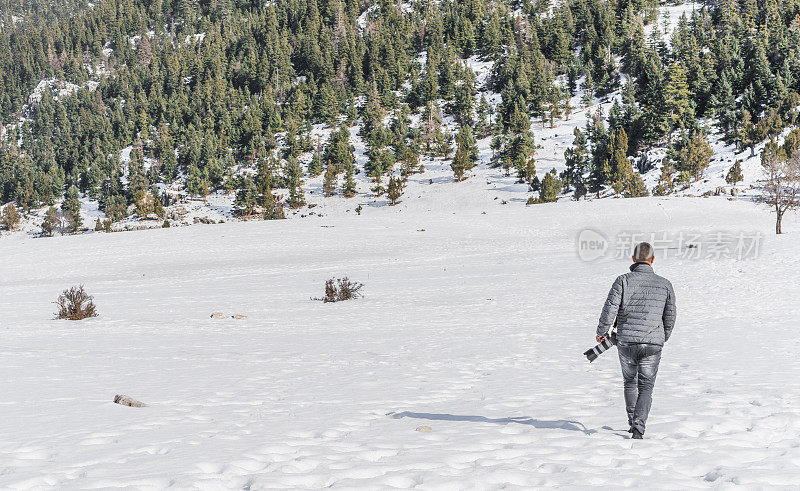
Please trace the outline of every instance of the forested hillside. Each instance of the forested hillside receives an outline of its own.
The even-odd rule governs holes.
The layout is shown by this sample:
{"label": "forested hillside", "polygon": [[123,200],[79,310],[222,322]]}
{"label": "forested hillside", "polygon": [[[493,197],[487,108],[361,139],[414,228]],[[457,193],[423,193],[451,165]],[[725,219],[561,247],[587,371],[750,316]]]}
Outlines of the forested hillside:
{"label": "forested hillside", "polygon": [[[323,195],[355,196],[357,175],[375,182],[368,192],[398,202],[408,177],[424,171],[425,159],[446,159],[459,181],[478,163],[501,168],[529,187],[530,203],[553,201],[565,193],[576,198],[612,192],[628,197],[670,193],[701,179],[713,153],[707,135],[715,131],[725,143],[752,150],[761,141],[775,139],[766,151],[790,156],[800,144],[800,131],[794,129],[800,97],[800,0],[732,0],[700,2],[670,30],[660,18],[658,4],[651,0],[488,1],[476,0],[398,2],[345,0],[114,0],[45,2],[0,2],[0,203],[11,202],[24,211],[61,204],[46,213],[44,233],[80,227],[81,200],[95,200],[110,222],[135,216],[163,219],[165,207],[185,197],[203,197],[218,191],[234,192],[237,214],[276,219],[305,204],[303,181],[321,176]],[[556,126],[600,98],[614,103],[605,114],[595,109],[564,156],[561,173],[537,172],[538,129]],[[658,166],[662,170],[656,186],[648,187],[640,176]],[[479,163],[477,140],[488,140],[492,158]],[[665,159],[652,159],[646,151],[656,147],[665,150]],[[360,165],[354,155],[356,137],[366,157]],[[729,182],[742,181],[736,163],[731,169]]]}

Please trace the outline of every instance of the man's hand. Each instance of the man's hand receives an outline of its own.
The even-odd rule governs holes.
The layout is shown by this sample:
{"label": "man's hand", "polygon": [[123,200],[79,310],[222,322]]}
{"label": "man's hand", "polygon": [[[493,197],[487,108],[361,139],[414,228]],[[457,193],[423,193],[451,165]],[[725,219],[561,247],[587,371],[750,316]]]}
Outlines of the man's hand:
{"label": "man's hand", "polygon": [[596,339],[597,343],[601,343],[608,337],[606,336],[596,336]]}

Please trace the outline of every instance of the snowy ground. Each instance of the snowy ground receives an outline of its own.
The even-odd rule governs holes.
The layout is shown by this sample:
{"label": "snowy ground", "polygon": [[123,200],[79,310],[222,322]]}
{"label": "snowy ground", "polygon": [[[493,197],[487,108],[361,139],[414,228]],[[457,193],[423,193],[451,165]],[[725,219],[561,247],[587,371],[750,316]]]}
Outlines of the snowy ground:
{"label": "snowy ground", "polygon": [[[452,206],[434,206],[424,197],[378,213],[346,213],[311,220],[235,223],[124,233],[33,239],[23,234],[0,240],[2,322],[0,428],[0,489],[60,488],[350,488],[496,489],[505,487],[596,486],[685,489],[744,485],[750,488],[793,487],[800,481],[800,368],[797,338],[800,219],[787,215],[784,236],[776,237],[770,212],[751,203],[720,198],[612,199],[533,206],[486,204],[454,192]],[[613,277],[627,270],[627,261],[609,255],[592,263],[578,259],[575,237],[588,226],[612,238],[619,232],[761,232],[765,238],[754,259],[658,258],[655,270],[673,280],[678,300],[678,324],[664,354],[645,442],[627,440],[617,353],[609,352],[591,366],[580,354],[593,344],[595,321]],[[53,301],[61,289],[83,282],[98,304],[100,317],[78,323],[52,320]],[[365,283],[366,298],[338,304],[315,302],[327,277],[345,275]],[[149,403],[147,408],[128,408],[110,402],[120,392]],[[211,320],[214,311],[248,315],[246,320]],[[414,431],[425,424],[432,432]]]}

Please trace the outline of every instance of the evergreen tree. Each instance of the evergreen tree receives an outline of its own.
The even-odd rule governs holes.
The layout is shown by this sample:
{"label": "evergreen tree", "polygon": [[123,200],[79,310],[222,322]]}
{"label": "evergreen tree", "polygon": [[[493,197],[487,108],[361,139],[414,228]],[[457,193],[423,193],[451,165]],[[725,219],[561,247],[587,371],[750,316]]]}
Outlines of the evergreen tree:
{"label": "evergreen tree", "polygon": [[391,175],[388,185],[387,195],[390,200],[392,206],[397,204],[399,200],[403,193],[403,183],[401,179]]}
{"label": "evergreen tree", "polygon": [[21,220],[21,216],[14,204],[10,203],[4,207],[2,214],[0,218],[3,224],[7,230],[11,231],[15,230],[18,226]]}
{"label": "evergreen tree", "polygon": [[420,134],[426,154],[437,153],[437,147],[443,137],[441,130],[442,119],[440,110],[438,106],[432,102],[428,102],[425,109],[422,114],[420,125]]}
{"label": "evergreen tree", "polygon": [[478,153],[477,146],[469,126],[463,125],[460,130],[456,139],[457,147],[455,154],[451,162],[451,167],[455,176],[457,182],[465,179],[465,174],[474,167],[478,157]]}
{"label": "evergreen tree", "polygon": [[694,119],[693,105],[690,98],[690,91],[687,80],[687,72],[682,62],[677,61],[668,68],[666,85],[665,90],[665,111],[666,115],[664,131],[669,132],[676,128],[684,128]]}
{"label": "evergreen tree", "polygon": [[332,133],[325,147],[322,158],[327,163],[329,167],[332,165],[337,174],[345,171],[349,166],[353,164],[355,160],[353,147],[350,143],[350,133],[347,127],[343,125],[336,131]]}
{"label": "evergreen tree", "polygon": [[468,149],[464,146],[459,144],[450,165],[455,177],[456,182],[464,180],[466,172],[470,169],[471,163]]}
{"label": "evergreen tree", "polygon": [[289,194],[287,204],[292,208],[298,208],[305,205],[305,201],[304,192],[302,188],[303,182],[303,173],[299,163],[294,157],[290,157],[287,162],[285,169],[285,178]]}
{"label": "evergreen tree", "polygon": [[674,191],[674,169],[672,166],[665,163],[662,167],[658,182],[656,186],[653,190],[653,194],[657,196],[666,196],[670,194]]}
{"label": "evergreen tree", "polygon": [[241,179],[241,183],[237,189],[234,201],[234,206],[238,213],[246,217],[250,217],[254,212],[257,202],[256,186],[251,176],[246,176]]}
{"label": "evergreen tree", "polygon": [[77,187],[73,185],[69,187],[69,188],[65,194],[61,207],[64,212],[68,214],[76,230],[82,226],[82,219],[80,213],[81,206]]}
{"label": "evergreen tree", "polygon": [[539,198],[535,201],[538,203],[547,203],[556,201],[563,185],[561,181],[557,176],[555,169],[552,169],[550,172],[546,173],[541,183]]}
{"label": "evergreen tree", "polygon": [[334,166],[329,164],[327,165],[324,173],[323,184],[323,192],[326,198],[335,195],[335,190],[337,186],[337,175]]}
{"label": "evergreen tree", "polygon": [[313,156],[311,160],[308,165],[307,172],[310,177],[316,177],[320,175],[323,171],[322,158],[319,152],[314,152]]}
{"label": "evergreen tree", "polygon": [[515,168],[520,182],[526,183],[531,187],[536,176],[534,155],[536,148],[530,128],[530,119],[526,112],[515,102],[510,121],[509,129],[511,134],[507,143],[504,148],[503,165],[506,168]]}
{"label": "evergreen tree", "polygon": [[621,127],[612,139],[611,148],[612,148],[611,159],[609,163],[612,177],[612,186],[616,193],[623,195],[625,197],[637,197],[646,196],[649,194],[640,175],[634,172],[630,161],[626,155],[628,146],[627,141],[627,135]]}
{"label": "evergreen tree", "polygon": [[669,153],[669,155],[674,164],[675,169],[680,173],[680,180],[686,183],[700,179],[704,171],[708,166],[713,152],[705,137],[701,131],[693,130],[690,132],[684,132]]}
{"label": "evergreen tree", "polygon": [[354,165],[351,164],[346,170],[343,185],[343,189],[342,191],[345,198],[350,198],[356,195],[356,185],[354,177]]}
{"label": "evergreen tree", "polygon": [[741,160],[737,159],[726,175],[726,182],[730,185],[735,186],[739,182],[743,181],[743,175],[741,165]]}
{"label": "evergreen tree", "polygon": [[189,171],[186,182],[186,190],[190,195],[203,198],[207,196],[210,192],[209,182],[206,178],[205,173],[202,172],[199,167],[193,164],[189,169]]}
{"label": "evergreen tree", "polygon": [[53,236],[54,232],[55,232],[58,225],[57,212],[56,208],[51,205],[45,213],[44,218],[42,225],[42,234],[46,236]]}
{"label": "evergreen tree", "polygon": [[578,127],[573,130],[574,138],[572,147],[566,150],[564,155],[566,168],[561,177],[565,191],[575,189],[575,198],[580,199],[586,192],[584,177],[588,167],[589,161],[586,136],[582,133]]}

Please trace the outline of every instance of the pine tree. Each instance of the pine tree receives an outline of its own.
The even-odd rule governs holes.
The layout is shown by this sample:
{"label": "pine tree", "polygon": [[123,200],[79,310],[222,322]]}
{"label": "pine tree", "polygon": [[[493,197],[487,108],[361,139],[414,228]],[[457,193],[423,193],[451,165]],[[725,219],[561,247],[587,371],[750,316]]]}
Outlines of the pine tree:
{"label": "pine tree", "polygon": [[478,138],[482,138],[488,135],[490,131],[490,125],[488,119],[491,108],[488,103],[484,94],[481,94],[479,105],[476,111],[477,117],[475,128],[475,132]]}
{"label": "pine tree", "polygon": [[474,167],[478,157],[477,152],[477,146],[470,129],[469,125],[462,125],[460,130],[456,139],[457,147],[455,154],[451,162],[451,168],[454,173],[456,181],[461,181],[465,179],[465,174]]}
{"label": "pine tree", "polygon": [[686,69],[681,61],[677,61],[668,68],[666,85],[665,90],[665,111],[666,117],[664,131],[668,133],[677,127],[682,128],[687,126],[694,118],[693,104],[690,97],[690,91],[687,79],[687,74]]}
{"label": "pine tree", "polygon": [[262,159],[259,163],[258,173],[256,177],[256,182],[254,194],[256,204],[261,207],[262,213],[262,217],[267,220],[280,219],[285,218],[282,204],[278,201],[273,193],[273,174],[270,160]]}
{"label": "pine tree", "polygon": [[549,116],[548,117],[550,128],[554,128],[555,120],[562,116],[562,106],[561,108],[562,100],[561,91],[559,87],[555,87],[550,91],[550,95],[548,101],[548,112]]}
{"label": "pine tree", "polygon": [[401,179],[391,175],[388,185],[387,195],[390,200],[392,206],[397,204],[399,200],[403,193],[403,184]]}
{"label": "pine tree", "polygon": [[612,148],[611,159],[609,162],[609,168],[606,172],[611,172],[612,178],[612,186],[616,193],[620,194],[627,198],[646,196],[649,194],[640,175],[634,172],[630,161],[626,156],[628,145],[627,135],[621,127],[612,139],[611,148]]}
{"label": "pine tree", "polygon": [[751,113],[746,109],[742,111],[742,119],[739,138],[740,144],[740,148],[743,150],[750,147],[752,157],[754,154],[754,149],[757,143],[760,141],[757,137],[756,127],[752,122]]}
{"label": "pine tree", "polygon": [[420,120],[420,135],[425,148],[425,152],[429,154],[433,152],[437,143],[441,140],[442,136],[441,127],[442,119],[441,112],[438,105],[433,102],[428,102]]}
{"label": "pine tree", "polygon": [[702,132],[698,130],[691,130],[693,131],[683,133],[678,141],[670,151],[669,155],[674,164],[675,169],[681,174],[680,179],[685,182],[700,179],[704,171],[708,166],[713,152],[708,142]]}
{"label": "pine tree", "polygon": [[470,170],[478,160],[478,150],[475,138],[473,137],[471,127],[468,125],[462,125],[456,138],[457,145],[462,146],[467,150],[471,165]]}
{"label": "pine tree", "polygon": [[351,164],[346,168],[342,191],[345,198],[350,198],[356,195],[356,185],[354,177],[354,165]]}
{"label": "pine tree", "polygon": [[504,169],[515,168],[520,181],[532,186],[536,176],[535,163],[534,157],[536,148],[530,128],[530,118],[518,103],[514,103],[509,126],[511,133],[509,140],[505,146],[502,157]]}
{"label": "pine tree", "polygon": [[130,153],[130,159],[128,165],[128,203],[133,204],[142,199],[149,188],[150,184],[144,172],[142,151],[139,146],[135,146]]}
{"label": "pine tree", "polygon": [[3,224],[7,230],[11,231],[15,230],[18,226],[21,220],[21,216],[14,204],[10,203],[4,207],[1,218]]}
{"label": "pine tree", "polygon": [[464,180],[466,172],[468,171],[471,165],[468,148],[459,144],[450,165],[455,177],[456,182]]}
{"label": "pine tree", "polygon": [[346,126],[342,125],[339,130],[332,133],[324,149],[322,159],[327,163],[329,167],[332,165],[334,170],[337,174],[345,171],[355,160],[353,147],[350,143],[350,132]]}
{"label": "pine tree", "polygon": [[320,154],[315,151],[312,158],[307,167],[307,172],[310,177],[316,177],[320,175],[323,171],[322,158]]}
{"label": "pine tree", "polygon": [[735,186],[739,182],[743,181],[743,175],[741,166],[741,162],[738,158],[729,170],[726,176],[726,182],[730,185]]}
{"label": "pine tree", "polygon": [[323,183],[323,192],[326,198],[334,195],[336,190],[337,182],[337,175],[334,166],[329,163],[326,167],[324,174]]}
{"label": "pine tree", "polygon": [[539,198],[536,201],[536,203],[548,203],[557,201],[560,192],[563,184],[557,176],[556,170],[552,169],[550,172],[546,173],[541,183]]}
{"label": "pine tree", "polygon": [[284,219],[285,217],[283,206],[276,198],[274,194],[270,191],[262,197],[262,217],[266,220]]}
{"label": "pine tree", "polygon": [[657,196],[666,196],[670,194],[674,191],[674,168],[666,163],[662,166],[660,175],[656,186],[653,190],[653,194]]}
{"label": "pine tree", "polygon": [[44,219],[42,225],[42,234],[46,236],[52,236],[56,230],[58,223],[57,215],[57,211],[54,206],[50,206],[45,213]]}
{"label": "pine tree", "polygon": [[257,196],[255,183],[250,176],[246,176],[241,179],[241,183],[238,187],[234,201],[234,206],[239,214],[246,217],[250,217],[254,212],[257,202]]}
{"label": "pine tree", "polygon": [[566,150],[564,155],[566,168],[563,174],[562,178],[565,190],[575,189],[575,198],[579,199],[586,193],[586,187],[584,181],[584,176],[588,167],[589,161],[586,136],[581,132],[579,128],[575,128],[573,132],[575,136],[572,147]]}
{"label": "pine tree", "polygon": [[370,171],[370,177],[372,177],[375,186],[369,189],[374,193],[376,197],[381,197],[386,190],[382,185],[382,180],[383,174],[380,165],[373,167]]}
{"label": "pine tree", "polygon": [[71,185],[65,194],[61,207],[64,212],[68,214],[76,230],[82,226],[82,219],[80,213],[81,205],[79,199],[79,194],[76,186]]}
{"label": "pine tree", "polygon": [[189,194],[193,196],[201,197],[201,198],[206,196],[210,193],[209,184],[204,172],[201,171],[198,166],[191,164],[186,182],[186,189]]}
{"label": "pine tree", "polygon": [[302,169],[296,158],[290,157],[287,162],[285,170],[285,177],[289,194],[287,204],[292,208],[298,208],[305,205],[305,201],[304,192],[302,188],[303,182],[303,174]]}

